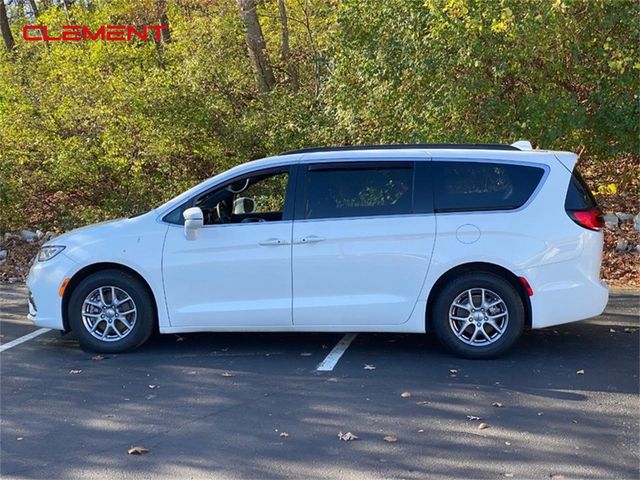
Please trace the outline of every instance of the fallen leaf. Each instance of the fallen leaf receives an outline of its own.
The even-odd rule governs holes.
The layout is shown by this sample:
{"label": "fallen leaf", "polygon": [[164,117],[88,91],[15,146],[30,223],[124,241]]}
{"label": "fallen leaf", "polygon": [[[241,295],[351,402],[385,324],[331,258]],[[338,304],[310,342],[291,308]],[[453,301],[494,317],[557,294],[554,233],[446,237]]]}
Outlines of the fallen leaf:
{"label": "fallen leaf", "polygon": [[576,374],[579,375],[583,375],[585,374],[585,370],[583,369],[581,369],[577,371]]}
{"label": "fallen leaf", "polygon": [[77,370],[71,370],[70,369],[69,374],[75,374],[73,375],[79,374],[83,371],[79,369]]}
{"label": "fallen leaf", "polygon": [[285,438],[289,436],[290,435],[286,432],[281,432],[279,435],[280,437],[284,437]]}
{"label": "fallen leaf", "polygon": [[346,433],[339,432],[338,437],[341,440],[345,441],[349,441],[358,440],[359,437],[350,432],[346,432]]}
{"label": "fallen leaf", "polygon": [[96,361],[101,361],[105,359],[105,357],[101,355],[96,355],[92,357],[91,356],[91,360]]}
{"label": "fallen leaf", "polygon": [[220,376],[225,377],[233,377],[234,375],[233,373],[227,372],[226,371],[220,374],[222,375]]}
{"label": "fallen leaf", "polygon": [[140,446],[131,446],[127,451],[129,455],[140,455],[145,454],[149,452],[149,450],[143,446],[139,445]]}
{"label": "fallen leaf", "polygon": [[481,417],[476,416],[472,415],[467,415],[467,419],[471,421],[476,421],[481,420]]}
{"label": "fallen leaf", "polygon": [[399,395],[403,398],[410,398],[412,396],[410,392],[406,391],[400,394],[402,395]]}
{"label": "fallen leaf", "polygon": [[480,430],[483,430],[489,428],[489,425],[485,423],[480,423],[478,426],[479,431]]}
{"label": "fallen leaf", "polygon": [[364,365],[364,370],[374,370],[377,368],[373,365],[367,364]]}
{"label": "fallen leaf", "polygon": [[309,357],[307,356],[312,356],[312,353],[308,352],[304,352],[300,354],[300,356]]}
{"label": "fallen leaf", "polygon": [[383,438],[386,442],[390,443],[394,443],[398,441],[398,438],[394,435],[388,435]]}
{"label": "fallen leaf", "polygon": [[158,388],[158,385],[153,384],[149,384],[148,387],[150,389],[154,389]]}
{"label": "fallen leaf", "polygon": [[492,402],[492,406],[498,408],[502,408],[504,405],[502,403],[498,402],[494,402],[493,404]]}

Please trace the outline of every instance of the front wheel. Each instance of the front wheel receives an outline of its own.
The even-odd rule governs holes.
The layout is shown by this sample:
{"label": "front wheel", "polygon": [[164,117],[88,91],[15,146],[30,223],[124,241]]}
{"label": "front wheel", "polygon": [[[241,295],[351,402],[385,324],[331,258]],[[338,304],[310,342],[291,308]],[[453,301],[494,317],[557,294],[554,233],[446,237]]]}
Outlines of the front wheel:
{"label": "front wheel", "polygon": [[455,353],[466,358],[481,359],[493,358],[500,355],[513,346],[523,332],[525,321],[525,313],[522,301],[518,293],[512,285],[502,277],[486,272],[473,272],[464,274],[450,282],[439,292],[432,311],[433,315],[431,322],[436,335],[442,344]]}
{"label": "front wheel", "polygon": [[80,282],[71,295],[68,307],[68,316],[71,328],[79,339],[81,347],[88,350],[104,353],[119,353],[135,349],[147,340],[153,331],[155,316],[152,300],[145,285],[138,279],[124,272],[116,270],[106,270],[92,274]]}

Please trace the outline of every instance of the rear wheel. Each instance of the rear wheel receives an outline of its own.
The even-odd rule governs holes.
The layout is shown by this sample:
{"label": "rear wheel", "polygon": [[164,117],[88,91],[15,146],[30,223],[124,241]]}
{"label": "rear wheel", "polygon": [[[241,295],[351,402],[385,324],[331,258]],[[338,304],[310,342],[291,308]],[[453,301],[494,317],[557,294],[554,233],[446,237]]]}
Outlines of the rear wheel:
{"label": "rear wheel", "polygon": [[436,335],[443,345],[460,356],[477,359],[492,358],[500,355],[513,346],[523,332],[525,321],[525,313],[522,301],[518,293],[510,283],[500,276],[486,272],[472,272],[460,276],[447,284],[438,294],[432,311],[433,315],[431,322]]}
{"label": "rear wheel", "polygon": [[118,353],[133,350],[146,341],[152,333],[155,320],[155,313],[151,297],[145,285],[138,279],[124,272],[116,270],[106,270],[93,274],[82,280],[72,293],[68,308],[68,316],[71,328],[79,339],[82,348],[93,351],[105,353]]}

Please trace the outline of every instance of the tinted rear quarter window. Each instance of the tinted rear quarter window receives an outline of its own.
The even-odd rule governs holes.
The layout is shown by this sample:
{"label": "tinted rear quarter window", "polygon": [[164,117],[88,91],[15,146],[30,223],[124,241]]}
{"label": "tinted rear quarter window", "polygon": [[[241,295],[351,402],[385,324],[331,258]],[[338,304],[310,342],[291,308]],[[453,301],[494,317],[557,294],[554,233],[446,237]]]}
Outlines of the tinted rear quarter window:
{"label": "tinted rear quarter window", "polygon": [[453,161],[434,161],[433,166],[435,211],[441,212],[496,210],[506,210],[519,208],[527,202],[540,182],[544,174],[544,168],[502,163]]}
{"label": "tinted rear quarter window", "polygon": [[597,203],[594,197],[579,171],[576,168],[573,172],[568,188],[565,201],[565,209],[569,211],[587,210],[597,208]]}

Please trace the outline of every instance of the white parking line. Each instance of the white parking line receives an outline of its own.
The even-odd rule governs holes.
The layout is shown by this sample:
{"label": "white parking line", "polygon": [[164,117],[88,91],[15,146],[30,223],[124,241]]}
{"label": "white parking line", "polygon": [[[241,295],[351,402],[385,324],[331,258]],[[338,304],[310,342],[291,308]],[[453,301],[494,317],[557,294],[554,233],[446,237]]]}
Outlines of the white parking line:
{"label": "white parking line", "polygon": [[48,332],[52,329],[46,328],[40,328],[40,329],[18,338],[11,341],[5,344],[0,346],[0,353],[34,338]]}
{"label": "white parking line", "polygon": [[350,333],[345,335],[336,345],[332,350],[321,363],[317,366],[316,371],[332,371],[335,366],[341,357],[347,349],[353,340],[356,338],[357,334],[353,333]]}

